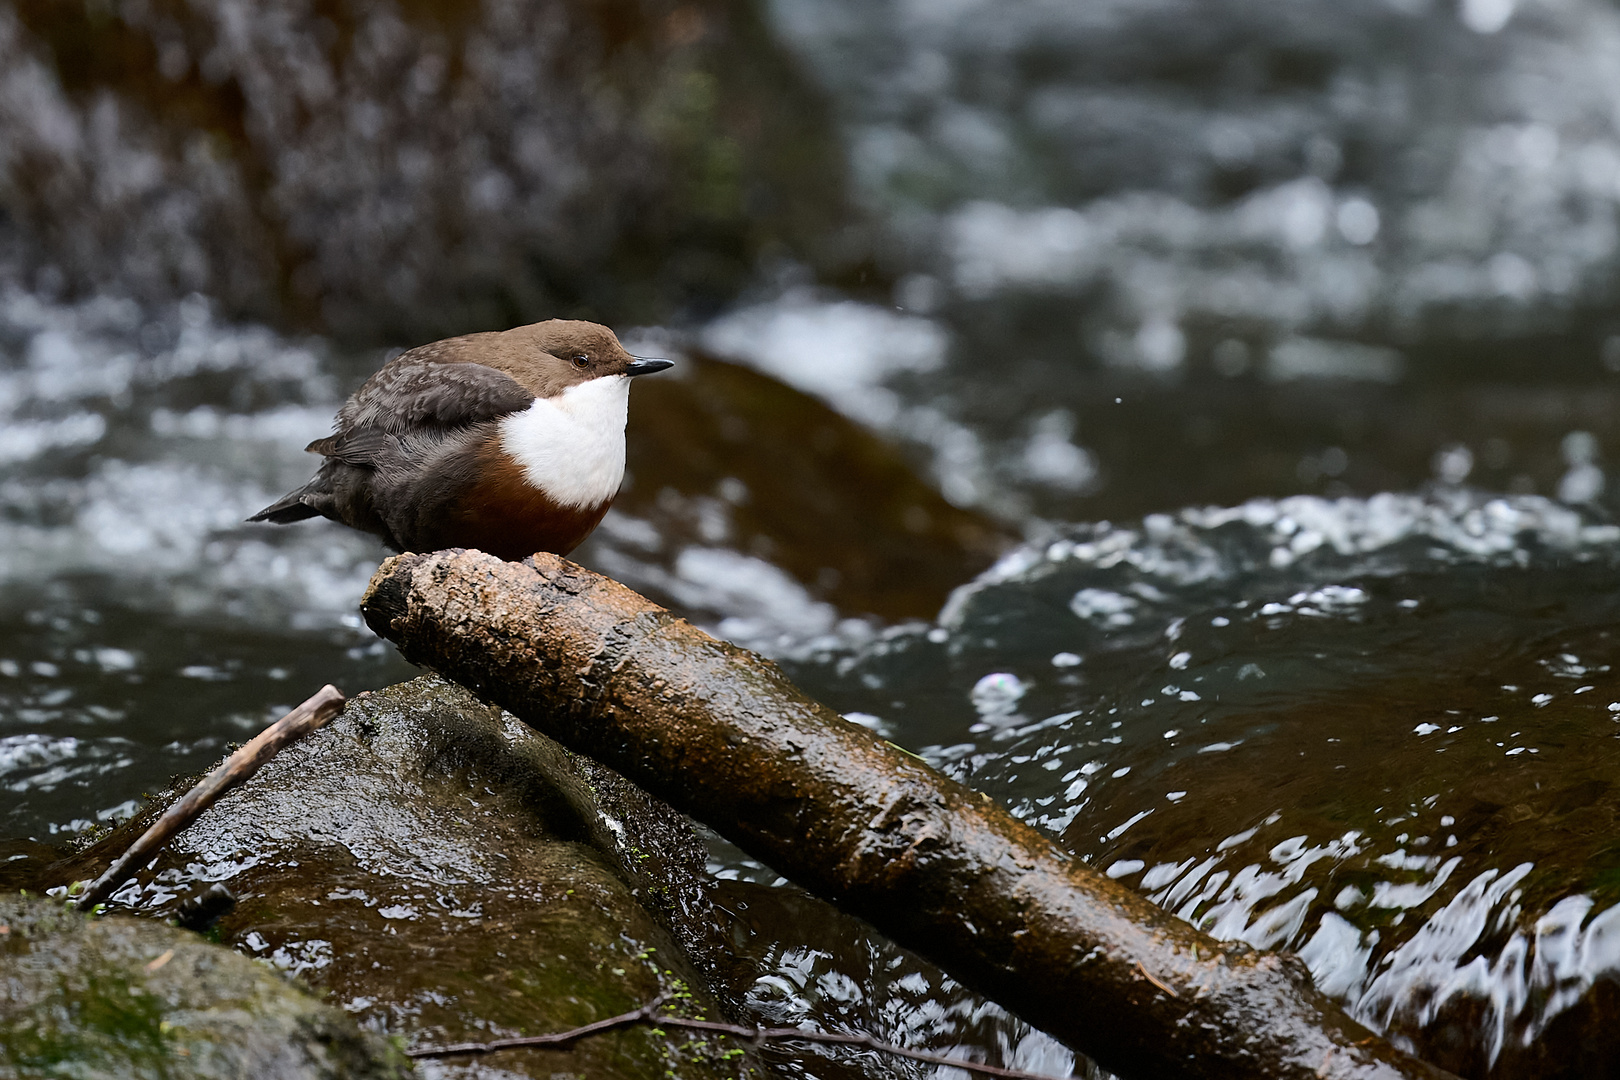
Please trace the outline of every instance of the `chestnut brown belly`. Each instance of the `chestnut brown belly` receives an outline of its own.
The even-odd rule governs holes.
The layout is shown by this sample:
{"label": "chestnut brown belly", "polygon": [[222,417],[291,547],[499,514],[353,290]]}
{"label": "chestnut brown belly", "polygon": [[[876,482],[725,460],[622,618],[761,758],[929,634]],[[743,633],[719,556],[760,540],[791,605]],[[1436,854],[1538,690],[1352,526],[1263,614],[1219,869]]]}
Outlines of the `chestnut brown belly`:
{"label": "chestnut brown belly", "polygon": [[509,459],[482,470],[474,484],[448,508],[437,528],[430,528],[435,545],[427,550],[455,547],[475,548],[509,561],[518,561],[540,551],[566,556],[596,528],[612,503],[611,498],[597,506],[583,509],[563,507],[526,481],[518,465]]}

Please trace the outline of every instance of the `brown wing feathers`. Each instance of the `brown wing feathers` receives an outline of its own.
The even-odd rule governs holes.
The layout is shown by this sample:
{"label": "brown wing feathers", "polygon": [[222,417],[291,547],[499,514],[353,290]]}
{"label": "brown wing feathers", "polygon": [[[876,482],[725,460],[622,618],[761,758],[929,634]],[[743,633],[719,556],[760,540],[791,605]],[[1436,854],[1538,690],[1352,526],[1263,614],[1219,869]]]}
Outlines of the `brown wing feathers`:
{"label": "brown wing feathers", "polygon": [[324,515],[363,530],[380,533],[392,544],[397,545],[371,504],[369,474],[385,463],[401,459],[400,437],[414,435],[445,436],[529,407],[534,395],[509,375],[477,363],[454,360],[453,342],[439,342],[405,354],[383,367],[347,401],[338,414],[336,434],[311,442],[306,449],[327,459],[314,479],[247,520],[286,523]]}
{"label": "brown wing feathers", "polygon": [[478,363],[441,361],[417,358],[408,352],[380,371],[348,401],[338,415],[339,434],[348,429],[375,427],[400,435],[423,426],[455,427],[499,417],[528,407],[535,396],[509,375]]}

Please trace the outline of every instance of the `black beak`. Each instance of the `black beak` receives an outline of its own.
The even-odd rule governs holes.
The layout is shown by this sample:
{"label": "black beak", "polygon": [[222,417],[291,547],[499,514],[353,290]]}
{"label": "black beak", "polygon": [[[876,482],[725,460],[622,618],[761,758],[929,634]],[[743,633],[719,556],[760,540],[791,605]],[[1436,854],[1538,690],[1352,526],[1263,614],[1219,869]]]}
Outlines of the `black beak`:
{"label": "black beak", "polygon": [[673,367],[675,362],[667,359],[637,358],[625,368],[625,374],[629,376],[636,376],[654,373]]}

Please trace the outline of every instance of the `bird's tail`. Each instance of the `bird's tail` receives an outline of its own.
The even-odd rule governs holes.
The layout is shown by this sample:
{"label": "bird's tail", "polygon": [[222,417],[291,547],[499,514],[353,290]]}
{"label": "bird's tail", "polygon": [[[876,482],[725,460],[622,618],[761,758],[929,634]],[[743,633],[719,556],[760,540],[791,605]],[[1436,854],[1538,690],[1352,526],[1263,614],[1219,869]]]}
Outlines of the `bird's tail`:
{"label": "bird's tail", "polygon": [[319,511],[305,502],[306,497],[311,495],[312,483],[289,493],[276,502],[248,518],[247,522],[261,522],[266,521],[278,524],[288,524],[321,515]]}

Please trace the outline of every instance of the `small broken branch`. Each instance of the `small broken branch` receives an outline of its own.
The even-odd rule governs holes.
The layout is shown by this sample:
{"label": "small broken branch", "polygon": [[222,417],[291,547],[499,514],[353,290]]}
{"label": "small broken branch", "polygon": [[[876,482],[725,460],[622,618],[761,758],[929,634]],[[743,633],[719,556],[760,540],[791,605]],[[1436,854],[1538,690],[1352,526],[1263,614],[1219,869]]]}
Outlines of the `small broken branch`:
{"label": "small broken branch", "polygon": [[86,911],[107,900],[133,873],[150,861],[172,837],[187,827],[228,791],[247,780],[283,748],[304,735],[325,725],[344,708],[346,697],[330,683],[229,756],[219,767],[170,807],[98,879],[74,899],[77,907]]}
{"label": "small broken branch", "polygon": [[390,558],[376,572],[361,605],[370,625],[411,659],[455,680],[577,752],[590,755],[718,832],[779,872],[855,915],[1116,1074],[1174,1080],[1257,1077],[1285,1080],[1436,1080],[1447,1075],[1375,1037],[1316,989],[1299,959],[1214,939],[1072,857],[1050,836],[804,695],[774,664],[703,633],[623,586],[550,554],[512,564],[472,550]]}
{"label": "small broken branch", "polygon": [[542,1035],[505,1038],[482,1043],[464,1043],[407,1051],[408,1058],[419,1059],[485,1054],[505,1049],[563,1047],[589,1035],[638,1024],[732,1036],[754,1043],[796,1041],[814,1044],[857,1047],[921,1062],[951,1067],[1006,1080],[1059,1080],[1049,1075],[991,1065],[903,1047],[881,1041],[866,1033],[852,1034],[810,1031],[794,1028],[771,1028],[741,1025],[656,1014],[661,1001],[655,1001],[638,1009],[566,1031]]}

